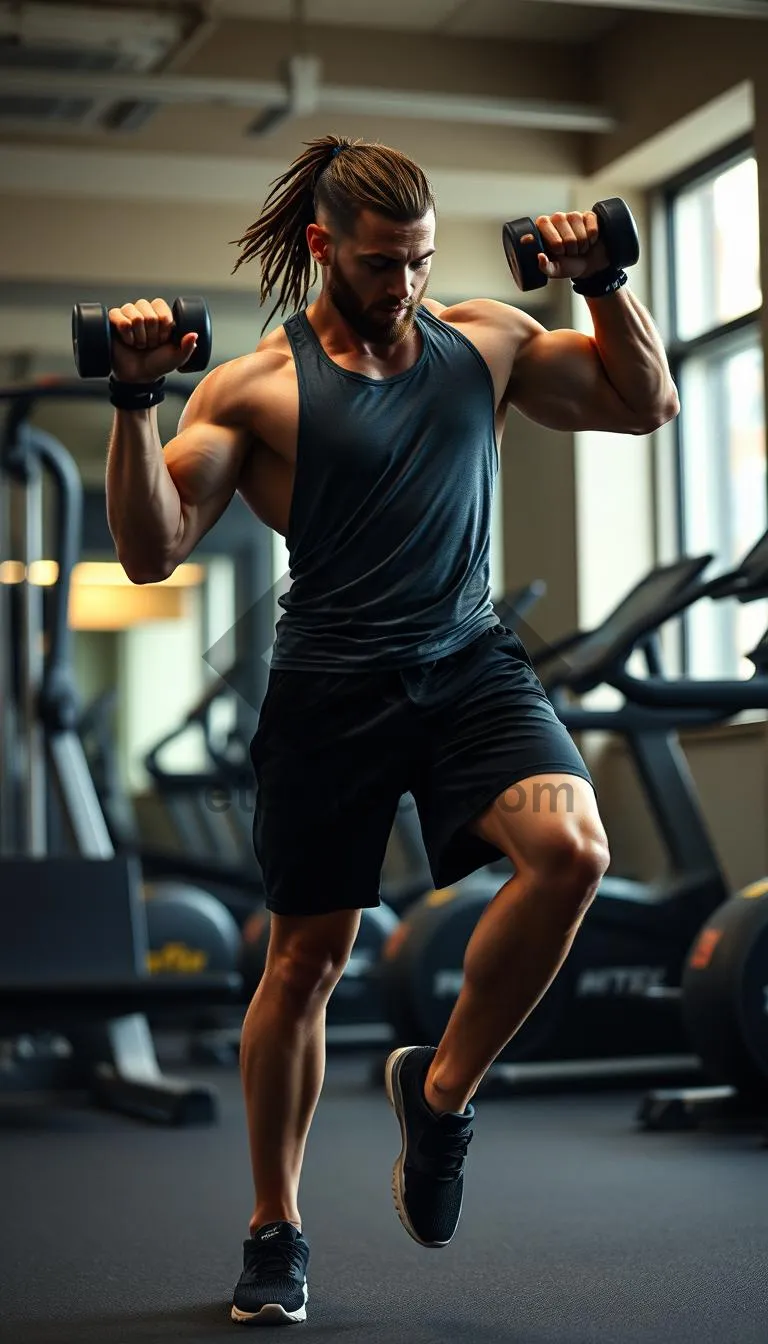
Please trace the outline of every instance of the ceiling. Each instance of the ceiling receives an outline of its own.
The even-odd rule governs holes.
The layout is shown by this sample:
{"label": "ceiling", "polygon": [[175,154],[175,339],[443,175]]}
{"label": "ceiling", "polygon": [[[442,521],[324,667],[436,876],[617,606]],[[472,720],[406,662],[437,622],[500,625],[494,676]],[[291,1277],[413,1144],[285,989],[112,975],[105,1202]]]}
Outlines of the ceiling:
{"label": "ceiling", "polygon": [[[613,29],[624,13],[635,10],[734,17],[763,17],[768,9],[768,0],[586,0],[472,0],[387,0],[387,4],[374,4],[367,0],[196,0],[188,0],[187,7],[205,10],[218,20],[231,17],[263,22],[295,23],[297,18],[312,26],[329,26],[401,31],[405,33],[426,32],[455,37],[522,39],[529,41],[586,43]],[[179,9],[186,0],[137,0],[155,11]],[[113,7],[135,7],[136,0],[108,0]]]}
{"label": "ceiling", "polygon": [[[406,33],[429,32],[455,37],[497,38],[551,41],[555,32],[558,41],[585,42],[609,30],[617,21],[617,8],[564,3],[542,5],[538,0],[389,0],[385,4],[367,3],[363,0],[304,0],[305,21],[312,24],[402,31]],[[223,14],[244,18],[288,22],[296,12],[296,0],[224,0],[216,9]]]}

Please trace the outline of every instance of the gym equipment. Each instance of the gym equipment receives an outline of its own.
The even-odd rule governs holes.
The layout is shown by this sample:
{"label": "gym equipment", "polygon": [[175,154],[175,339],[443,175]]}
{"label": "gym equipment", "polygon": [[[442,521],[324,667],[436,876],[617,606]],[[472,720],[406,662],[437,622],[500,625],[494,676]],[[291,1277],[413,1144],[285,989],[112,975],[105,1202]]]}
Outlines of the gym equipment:
{"label": "gym equipment", "polygon": [[[524,217],[504,224],[502,232],[503,244],[509,267],[516,283],[521,290],[528,291],[547,286],[548,278],[538,267],[538,254],[548,251],[532,218]],[[636,223],[626,202],[617,197],[595,203],[592,208],[598,219],[600,240],[605,244],[611,265],[621,269],[634,265],[639,261],[640,247]]]}
{"label": "gym equipment", "polygon": [[[210,859],[238,867],[250,876],[257,896],[263,896],[261,872],[254,853],[251,833],[255,795],[255,784],[250,763],[239,770],[236,778],[233,764],[225,775],[219,757],[215,762],[211,757],[210,728],[207,721],[212,703],[228,690],[224,682],[217,682],[145,756],[144,764],[155,791],[170,819],[183,853],[205,860]],[[191,732],[201,733],[212,764],[198,770],[170,770],[163,764],[162,755],[166,748]]]}
{"label": "gym equipment", "polygon": [[[163,848],[155,845],[146,825],[140,827],[133,805],[121,781],[115,744],[114,710],[116,694],[111,689],[97,697],[80,718],[78,730],[88,765],[114,848],[119,853],[131,854],[140,861],[145,878],[181,878],[201,886],[224,905],[240,927],[263,897],[263,882],[251,843],[250,854],[236,850],[232,856],[232,838],[228,833],[222,838],[227,844],[223,860],[218,842],[213,853],[200,843],[200,828],[191,821],[187,833],[177,826],[177,847]],[[222,808],[245,814],[245,802],[239,798],[231,799],[228,785],[215,774],[190,776],[178,775],[181,785],[181,800],[172,792],[171,797],[181,805],[182,823],[188,820],[185,809],[204,809],[204,818],[213,826],[216,815],[223,827],[226,823],[220,814]]]}
{"label": "gym equipment", "polygon": [[[239,925],[224,903],[214,896],[181,882],[166,880],[156,884],[145,884],[143,895],[148,939],[147,968],[153,977],[193,976],[237,972],[241,940]],[[169,1014],[155,1022],[158,1027],[171,1027],[182,1032],[188,1058],[196,1063],[230,1067],[238,1063],[243,1008],[225,1009],[197,1005],[193,1011],[186,1005],[171,1019]]]}
{"label": "gym equipment", "polygon": [[[244,678],[244,669],[233,663],[209,685],[178,726],[150,751],[145,759],[145,766],[173,819],[187,852],[204,842],[220,859],[238,863],[252,872],[259,885],[259,894],[263,896],[263,878],[254,852],[252,831],[255,802],[255,779],[250,757],[249,742],[237,727],[228,729],[223,742],[214,730],[214,706],[238,696],[247,701],[252,688]],[[161,765],[160,752],[191,729],[200,733],[212,767],[194,776],[168,771]]]}
{"label": "gym equipment", "polygon": [[[701,1066],[674,1005],[649,1011],[647,989],[679,985],[684,960],[699,928],[729,895],[677,738],[679,728],[719,722],[729,716],[718,709],[647,710],[631,704],[608,710],[565,705],[564,692],[584,693],[606,681],[618,657],[643,646],[650,666],[657,665],[653,636],[668,616],[682,610],[707,588],[696,580],[713,558],[707,554],[653,569],[595,630],[560,641],[559,652],[539,664],[539,672],[561,716],[571,731],[594,729],[621,733],[629,747],[668,854],[670,875],[652,884],[606,875],[585,919],[571,953],[550,989],[500,1056],[488,1078],[488,1086],[515,1087],[635,1080],[639,1077],[700,1075]],[[378,974],[397,1042],[433,1044],[440,1038],[463,980],[463,952],[479,917],[504,880],[483,871],[443,891],[432,892],[410,910],[384,950]],[[722,576],[708,590],[726,589]]]}
{"label": "gym equipment", "polygon": [[[0,467],[16,496],[10,515],[18,534],[11,539],[19,580],[12,595],[21,652],[9,679],[17,718],[9,722],[15,737],[3,759],[19,754],[22,764],[9,784],[15,820],[0,860],[0,897],[9,936],[0,941],[0,1031],[15,1037],[31,1028],[60,1032],[71,1042],[68,1060],[35,1058],[31,1075],[17,1057],[0,1079],[2,1090],[47,1086],[86,1086],[97,1103],[148,1119],[173,1124],[210,1122],[216,1118],[216,1091],[162,1076],[146,1016],[237,1002],[242,983],[234,973],[165,977],[148,974],[146,913],[140,897],[140,870],[132,858],[115,855],[75,728],[78,716],[77,695],[72,678],[67,613],[71,575],[78,552],[83,489],[74,461],[57,439],[30,425],[25,417],[41,389],[12,388],[0,459]],[[42,473],[53,484],[58,578],[49,593],[50,623],[45,629],[39,588],[31,580],[34,565],[43,558]],[[54,791],[74,855],[51,853],[47,804]],[[55,1063],[54,1072],[40,1071],[43,1063]]]}
{"label": "gym equipment", "polygon": [[517,630],[523,618],[539,600],[546,595],[546,583],[541,580],[533,580],[510,594],[506,594],[494,603],[494,608],[497,618],[504,626],[513,631]]}
{"label": "gym equipment", "polygon": [[157,884],[146,884],[144,888],[145,909],[148,937],[148,970],[154,974],[198,974],[214,971],[230,972],[237,968],[240,946],[240,930],[232,915],[220,901],[207,893],[178,882],[168,881]]}
{"label": "gym equipment", "polygon": [[[360,926],[348,963],[329,1001],[326,1013],[326,1041],[329,1049],[338,1050],[370,1047],[390,1043],[391,1029],[386,1019],[381,991],[375,973],[384,945],[401,923],[394,911],[382,902],[378,907],[363,909]],[[243,939],[238,966],[248,998],[255,992],[265,969],[269,941],[270,919],[268,910],[264,907],[248,920],[243,929]]]}
{"label": "gym equipment", "polygon": [[[734,894],[714,910],[697,933],[685,961],[679,985],[665,990],[662,1000],[676,1003],[687,1035],[700,1057],[711,1085],[686,1089],[653,1091],[644,1097],[638,1112],[638,1121],[645,1130],[689,1129],[708,1125],[762,1128],[768,1145],[768,880],[762,879]],[[660,707],[661,713],[673,706],[715,708],[726,718],[747,709],[768,707],[768,630],[748,656],[756,669],[748,680],[697,681],[690,678],[667,679],[658,674],[645,679],[633,675],[618,661],[611,680],[635,704]],[[741,602],[765,596],[765,574],[760,573],[759,560],[765,539],[753,550],[749,575],[732,588]]]}
{"label": "gym equipment", "polygon": [[[112,364],[111,357],[112,331],[106,306],[98,303],[84,302],[74,305],[72,313],[72,338],[75,363],[81,378],[102,378],[110,375]],[[171,334],[172,341],[179,345],[183,336],[191,332],[198,332],[198,341],[194,352],[179,371],[189,373],[203,371],[210,361],[212,348],[212,330],[210,314],[206,301],[201,297],[175,298],[172,305],[174,324]]]}
{"label": "gym equipment", "polygon": [[740,1093],[760,1098],[768,1116],[768,880],[749,885],[716,910],[699,933],[687,959],[682,978],[681,1008],[685,1026],[710,1078],[731,1080]]}

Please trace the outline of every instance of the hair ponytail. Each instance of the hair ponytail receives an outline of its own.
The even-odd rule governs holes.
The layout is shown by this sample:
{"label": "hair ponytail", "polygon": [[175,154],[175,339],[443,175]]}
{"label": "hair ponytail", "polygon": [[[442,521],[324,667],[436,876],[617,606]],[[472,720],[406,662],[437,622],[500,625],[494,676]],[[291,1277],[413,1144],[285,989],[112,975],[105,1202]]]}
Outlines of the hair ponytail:
{"label": "hair ponytail", "polygon": [[422,170],[398,151],[382,146],[330,135],[307,143],[306,149],[272,185],[259,218],[236,243],[243,250],[233,269],[258,257],[261,263],[260,299],[263,306],[282,279],[277,302],[266,321],[263,330],[277,311],[306,308],[309,290],[316,279],[316,268],[306,243],[306,227],[315,220],[318,208],[324,206],[335,226],[345,233],[353,232],[356,216],[366,207],[398,221],[421,218],[435,204],[431,188]]}

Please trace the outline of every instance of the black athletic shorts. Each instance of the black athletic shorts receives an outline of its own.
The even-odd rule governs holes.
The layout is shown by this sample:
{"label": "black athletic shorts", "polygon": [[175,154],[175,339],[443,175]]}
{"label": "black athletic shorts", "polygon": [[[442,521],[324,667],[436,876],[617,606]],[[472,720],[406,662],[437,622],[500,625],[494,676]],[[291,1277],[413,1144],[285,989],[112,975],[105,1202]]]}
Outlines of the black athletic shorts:
{"label": "black athletic shorts", "polygon": [[499,624],[453,655],[394,671],[312,672],[272,669],[251,751],[257,784],[253,843],[265,878],[267,908],[284,915],[307,915],[378,906],[381,869],[399,798],[409,791],[415,799],[435,887],[447,886],[502,855],[466,827],[506,789],[529,776],[545,773],[576,774],[591,783],[589,773],[568,732],[559,721],[518,637]]}

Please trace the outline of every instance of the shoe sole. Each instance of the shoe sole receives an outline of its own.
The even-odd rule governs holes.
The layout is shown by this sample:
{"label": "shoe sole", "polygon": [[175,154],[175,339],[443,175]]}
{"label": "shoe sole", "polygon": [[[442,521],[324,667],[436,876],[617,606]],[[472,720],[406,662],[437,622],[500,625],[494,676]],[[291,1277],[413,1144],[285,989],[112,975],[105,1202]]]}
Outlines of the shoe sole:
{"label": "shoe sole", "polygon": [[403,1100],[399,1077],[401,1060],[414,1047],[403,1047],[394,1051],[387,1060],[385,1071],[385,1084],[388,1097],[399,1123],[401,1134],[401,1148],[400,1153],[394,1164],[392,1178],[392,1191],[398,1216],[407,1233],[421,1246],[431,1249],[440,1249],[450,1244],[452,1237],[445,1241],[427,1241],[418,1235],[408,1215],[405,1200],[405,1181],[404,1172],[407,1144],[406,1128],[403,1116]]}
{"label": "shoe sole", "polygon": [[304,1298],[304,1305],[294,1312],[288,1312],[279,1304],[265,1304],[258,1313],[245,1313],[233,1305],[231,1312],[232,1322],[249,1327],[270,1326],[272,1327],[306,1322],[306,1303],[308,1299],[308,1290],[306,1282],[303,1286]]}

